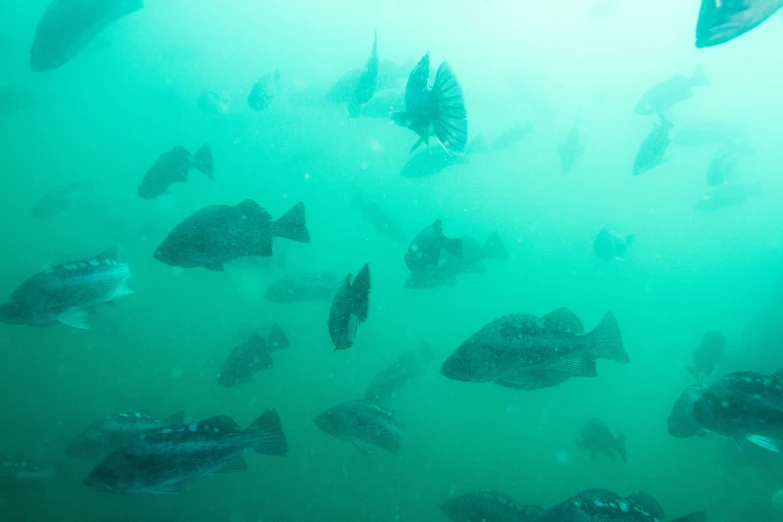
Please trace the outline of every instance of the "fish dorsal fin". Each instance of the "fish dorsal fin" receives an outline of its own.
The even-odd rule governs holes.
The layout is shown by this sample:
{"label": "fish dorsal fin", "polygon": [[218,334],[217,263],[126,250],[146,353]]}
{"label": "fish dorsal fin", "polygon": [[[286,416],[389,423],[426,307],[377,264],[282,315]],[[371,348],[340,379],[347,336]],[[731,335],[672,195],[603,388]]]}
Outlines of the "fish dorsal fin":
{"label": "fish dorsal fin", "polygon": [[511,336],[523,333],[538,333],[541,329],[538,324],[538,318],[532,314],[520,313],[507,315],[494,320],[484,327],[484,329],[497,330],[504,336]]}
{"label": "fish dorsal fin", "polygon": [[[203,429],[207,428],[214,432],[215,428],[221,432],[236,433],[241,432],[241,427],[232,419],[225,415],[219,415],[204,420],[197,423],[194,425],[199,429]],[[194,424],[187,426],[192,431]]]}
{"label": "fish dorsal fin", "polygon": [[251,199],[247,199],[235,205],[235,208],[239,209],[246,215],[255,217],[260,216],[263,220],[267,221],[271,221],[272,217],[268,212],[256,202]]}
{"label": "fish dorsal fin", "polygon": [[565,307],[560,308],[547,314],[540,319],[539,324],[542,328],[549,330],[555,330],[563,332],[578,334],[584,333],[584,326],[576,314],[571,310]]}

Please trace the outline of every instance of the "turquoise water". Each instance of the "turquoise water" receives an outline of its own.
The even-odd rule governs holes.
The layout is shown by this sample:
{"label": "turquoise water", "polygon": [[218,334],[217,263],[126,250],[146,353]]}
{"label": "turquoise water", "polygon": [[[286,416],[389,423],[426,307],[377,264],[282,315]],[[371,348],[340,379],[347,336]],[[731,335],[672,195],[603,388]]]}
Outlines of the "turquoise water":
{"label": "turquoise water", "polygon": [[[747,369],[771,371],[783,365],[776,343],[762,344],[742,330],[775,300],[781,259],[780,96],[783,80],[774,66],[781,43],[780,17],[733,43],[707,50],[693,49],[693,26],[698,7],[677,0],[655,3],[620,2],[606,17],[587,18],[590,1],[524,7],[513,1],[310,1],[272,2],[184,0],[155,1],[103,31],[104,47],[84,52],[53,72],[30,73],[28,49],[46,1],[19,3],[0,20],[0,84],[25,88],[33,101],[0,110],[1,168],[5,189],[0,197],[1,295],[9,295],[24,278],[52,264],[86,258],[116,244],[125,246],[135,293],[90,316],[91,330],[0,325],[0,450],[57,469],[50,483],[0,497],[0,520],[446,521],[438,505],[451,494],[483,489],[501,490],[522,502],[548,507],[586,488],[607,488],[624,495],[643,488],[661,502],[670,518],[705,508],[713,521],[776,521],[772,497],[783,482],[742,454],[723,457],[728,440],[716,436],[674,439],[665,430],[672,402],[693,378],[683,369],[706,329],[720,328],[728,338],[728,353],[718,373]],[[119,496],[95,492],[81,483],[93,464],[69,458],[62,450],[85,425],[109,413],[142,410],[161,416],[184,409],[192,420],[225,413],[244,426],[269,406],[278,409],[290,447],[287,458],[248,456],[248,472],[197,479],[179,496]],[[264,289],[281,275],[281,268],[238,261],[222,272],[168,267],[152,258],[155,247],[173,226],[205,205],[237,203],[251,197],[277,218],[297,201],[305,201],[311,245],[275,239],[275,251],[285,252],[286,271],[331,271],[343,276],[369,262],[373,274],[369,316],[351,349],[334,353],[327,331],[328,303],[274,304],[263,298]],[[536,131],[509,150],[477,155],[432,177],[400,177],[416,135],[381,119],[349,119],[345,106],[326,103],[322,95],[342,74],[365,64],[376,26],[380,56],[400,65],[431,50],[434,65],[448,59],[465,91],[471,138],[483,133],[490,141],[514,125],[532,122]],[[598,361],[598,379],[573,379],[557,387],[528,392],[448,380],[437,372],[441,363],[465,338],[496,317],[519,311],[541,315],[562,306],[572,308],[590,331],[609,309],[617,316],[631,365]],[[764,193],[740,205],[703,214],[692,209],[707,189],[703,176],[716,147],[669,147],[666,163],[636,178],[630,174],[634,156],[655,118],[633,115],[632,108],[646,88],[677,73],[688,75],[700,64],[713,83],[666,113],[676,127],[708,119],[742,124],[754,149],[735,169],[742,179],[762,182]],[[448,236],[484,238],[498,231],[511,257],[505,262],[486,261],[487,273],[461,275],[456,285],[416,291],[405,288],[404,248],[381,235],[349,205],[358,192],[387,209],[412,236],[439,217]],[[335,403],[360,397],[374,374],[423,341],[430,343],[437,356],[426,372],[395,397],[393,408],[405,431],[397,457],[380,452],[369,457],[316,428],[312,418]],[[217,388],[215,379],[232,347],[254,331],[267,332],[274,322],[286,330],[293,349],[273,354],[276,367],[239,388]],[[179,144],[192,151],[209,142],[215,159],[214,182],[191,170],[190,180],[156,201],[140,200],[135,187],[158,156]],[[575,444],[581,425],[596,416],[628,441],[628,465],[593,458]],[[47,221],[29,216],[38,199],[55,187],[86,178],[96,185],[93,201]],[[607,222],[637,235],[625,261],[606,263],[593,253],[592,241]],[[278,67],[282,90],[264,112],[252,112],[245,101],[254,81]],[[584,153],[569,173],[561,173],[557,150],[578,115]],[[228,102],[224,115],[201,113],[194,100],[209,89]],[[752,330],[773,336],[779,313]]]}

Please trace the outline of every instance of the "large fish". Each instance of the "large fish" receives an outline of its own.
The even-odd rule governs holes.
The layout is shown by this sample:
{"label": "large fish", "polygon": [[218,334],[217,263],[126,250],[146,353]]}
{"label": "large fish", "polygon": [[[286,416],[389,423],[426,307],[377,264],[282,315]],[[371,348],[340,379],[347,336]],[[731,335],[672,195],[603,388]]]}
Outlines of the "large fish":
{"label": "large fish", "polygon": [[332,436],[350,442],[365,455],[372,453],[374,447],[379,447],[391,453],[396,455],[400,449],[401,437],[401,429],[391,412],[372,402],[360,400],[355,400],[339,404],[328,409],[319,414],[314,420],[315,424],[322,430]]}
{"label": "large fish", "polygon": [[141,9],[144,5],[143,0],[53,0],[38,23],[30,53],[30,64],[32,72],[43,72],[55,69],[63,65],[86,48],[93,39],[108,26],[125,16]]}
{"label": "large fish", "polygon": [[710,81],[699,66],[690,79],[681,74],[677,74],[665,81],[659,83],[648,89],[639,99],[634,110],[635,114],[640,115],[651,115],[658,114],[667,110],[676,104],[693,97],[692,88],[710,85]]}
{"label": "large fish", "polygon": [[336,350],[344,350],[353,346],[359,325],[367,320],[369,308],[370,278],[369,265],[365,264],[351,283],[351,274],[347,275],[343,283],[334,295],[330,309],[329,317],[327,324],[331,338]]}
{"label": "large fish", "polygon": [[340,278],[331,272],[315,273],[302,273],[286,274],[269,286],[263,295],[267,300],[277,303],[291,303],[311,301],[330,301],[333,297],[336,290],[341,284]]}
{"label": "large fish", "polygon": [[[657,501],[650,495],[643,491],[624,497],[607,490],[597,489],[583,491],[567,500],[556,505],[545,512],[536,522],[661,522],[666,518],[663,509]],[[669,522],[706,522],[706,512],[699,511],[672,520]]]}
{"label": "large fish", "polygon": [[225,263],[240,257],[251,256],[269,257],[273,256],[272,245],[272,237],[280,237],[303,243],[310,243],[310,236],[305,224],[305,212],[303,203],[298,203],[279,219],[274,221],[269,213],[253,200],[246,200],[234,206],[226,205],[212,205],[197,211],[174,228],[162,242],[154,254],[155,259],[168,265],[189,268],[201,267],[215,271],[223,271]]}
{"label": "large fish", "polygon": [[267,410],[243,431],[236,422],[224,415],[214,417],[198,422],[150,430],[143,433],[129,443],[106,456],[89,474],[83,483],[99,491],[120,494],[172,494],[181,492],[189,479],[200,476],[244,471],[247,466],[241,454],[250,449],[262,454],[280,456],[287,454],[288,445],[276,410]]}
{"label": "large fish", "polygon": [[409,350],[402,354],[397,360],[374,376],[365,393],[366,400],[378,403],[383,403],[392,397],[410,381],[423,374],[428,364],[434,357],[434,353],[427,343],[422,343],[418,350]]}
{"label": "large fish", "polygon": [[736,38],[750,31],[760,25],[778,11],[783,5],[783,0],[702,0],[696,28],[695,48],[702,48],[720,45]]}
{"label": "large fish", "polygon": [[502,493],[491,491],[477,491],[453,496],[441,503],[440,508],[452,522],[533,522],[545,511],[541,506],[521,504],[513,498]]}
{"label": "large fish", "polygon": [[170,151],[161,155],[147,172],[138,187],[139,196],[144,199],[154,199],[166,193],[171,184],[188,182],[190,168],[200,171],[212,181],[214,168],[212,153],[208,144],[204,144],[193,156],[183,146],[176,146]]}
{"label": "large fish", "polygon": [[0,307],[0,322],[33,326],[45,326],[60,323],[77,328],[88,329],[87,312],[102,304],[108,303],[133,292],[126,285],[131,275],[129,266],[125,260],[124,255],[117,250],[108,250],[92,258],[59,264],[33,275],[23,282]]}
{"label": "large fish", "polygon": [[264,338],[256,333],[251,334],[250,338],[236,346],[226,360],[217,380],[218,387],[233,387],[245,383],[252,382],[255,374],[260,371],[274,367],[274,363],[271,357],[272,351],[290,348],[290,344],[281,327],[275,324],[272,328],[268,338]]}
{"label": "large fish", "polygon": [[649,135],[644,139],[640,146],[634,161],[632,172],[634,176],[644,173],[665,162],[664,155],[671,141],[669,137],[669,130],[674,126],[663,114],[659,114],[660,124],[653,124],[653,128]]}
{"label": "large fish", "polygon": [[614,463],[616,454],[620,456],[623,462],[627,462],[626,447],[625,438],[622,434],[618,437],[614,437],[610,430],[600,419],[592,418],[583,425],[580,431],[580,438],[577,444],[585,449],[591,451],[594,459],[598,453],[603,453],[608,456],[612,463]]}

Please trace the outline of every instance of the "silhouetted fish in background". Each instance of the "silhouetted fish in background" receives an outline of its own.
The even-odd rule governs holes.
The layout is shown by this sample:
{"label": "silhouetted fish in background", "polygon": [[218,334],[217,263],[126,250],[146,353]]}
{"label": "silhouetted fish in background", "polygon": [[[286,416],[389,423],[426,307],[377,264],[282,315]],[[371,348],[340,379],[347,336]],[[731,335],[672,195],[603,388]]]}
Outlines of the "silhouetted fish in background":
{"label": "silhouetted fish in background", "polygon": [[648,89],[639,99],[634,110],[635,114],[640,115],[652,115],[661,113],[671,108],[676,104],[693,97],[692,88],[710,85],[710,81],[702,69],[698,67],[690,79],[681,74],[677,74],[665,81],[659,83]]}
{"label": "silhouetted fish in background", "polygon": [[341,284],[340,278],[331,272],[315,273],[307,273],[301,272],[297,273],[286,274],[269,286],[264,295],[267,300],[277,303],[293,303],[311,301],[331,301],[337,289]]}
{"label": "silhouetted fish in background", "polygon": [[397,220],[389,213],[377,203],[368,201],[364,198],[362,193],[358,193],[356,197],[351,202],[351,207],[360,211],[364,220],[371,224],[374,228],[396,243],[403,245],[408,243],[409,238]]}
{"label": "silhouetted fish in background", "polygon": [[374,403],[361,400],[355,400],[339,404],[328,409],[319,414],[314,420],[315,424],[322,430],[333,437],[351,442],[361,453],[367,455],[372,453],[374,447],[379,447],[395,455],[399,452],[401,441],[401,429],[392,412]]}
{"label": "silhouetted fish in background", "polygon": [[211,180],[213,179],[214,164],[211,150],[208,144],[204,144],[193,156],[182,146],[176,146],[172,150],[161,155],[147,172],[138,187],[139,196],[144,199],[154,199],[166,193],[171,184],[178,182],[182,183],[187,182],[190,168],[198,170]]}
{"label": "silhouetted fish in background", "polygon": [[570,171],[576,160],[582,155],[584,148],[581,142],[581,134],[582,132],[580,120],[580,114],[578,114],[569,133],[563,142],[558,145],[557,149],[560,156],[561,164],[561,169],[564,173]]}
{"label": "silhouetted fish in background", "polygon": [[703,48],[720,45],[730,41],[754,29],[776,13],[783,5],[783,0],[702,0],[696,27],[696,37],[695,44],[696,48]]}
{"label": "silhouetted fish in background", "polygon": [[410,381],[424,373],[427,365],[434,357],[434,353],[428,343],[422,343],[418,350],[410,350],[405,352],[394,362],[373,377],[365,393],[365,400],[381,404],[392,397]]}
{"label": "silhouetted fish in background", "polygon": [[441,250],[446,250],[456,257],[462,257],[462,240],[457,238],[451,239],[446,237],[443,232],[442,222],[439,218],[433,224],[426,227],[420,231],[410,244],[404,257],[405,262],[408,269],[414,272],[419,271],[436,270],[439,265]]}
{"label": "silhouetted fish in background", "polygon": [[[325,95],[326,100],[335,103],[349,103],[355,99],[360,80],[367,69],[363,67],[352,70],[340,77]],[[380,91],[391,90],[398,90],[402,91],[401,79],[407,78],[412,68],[405,65],[398,67],[394,62],[387,60],[380,60],[378,66],[378,77],[376,90]],[[388,118],[389,112],[383,115],[384,118]]]}
{"label": "silhouetted fish in background", "polygon": [[248,97],[248,106],[255,111],[260,111],[266,109],[271,103],[281,89],[280,82],[280,71],[276,69],[271,72],[264,75],[254,84]]}
{"label": "silhouetted fish in background", "polygon": [[604,453],[609,457],[612,463],[614,463],[616,454],[622,458],[623,462],[627,462],[625,437],[622,434],[615,438],[609,429],[600,419],[592,418],[583,425],[580,431],[580,438],[578,442],[579,446],[592,452],[593,458],[599,453]]}
{"label": "silhouetted fish in background", "polygon": [[708,185],[712,187],[720,185],[732,177],[734,169],[741,158],[746,155],[753,153],[753,149],[744,138],[740,140],[727,140],[721,148],[715,153],[708,167],[706,179]]}
{"label": "silhouetted fish in background", "polygon": [[274,324],[267,339],[254,332],[250,338],[236,346],[226,360],[217,380],[218,387],[233,387],[245,383],[252,382],[255,374],[260,371],[274,367],[274,363],[271,357],[271,352],[290,348],[290,344],[280,325]]}
{"label": "silhouetted fish in background", "polygon": [[673,125],[663,114],[659,114],[660,124],[654,123],[653,128],[649,135],[643,140],[636,155],[632,171],[633,176],[639,175],[656,167],[665,162],[664,155],[671,141],[668,134]]}
{"label": "silhouetted fish in background", "polygon": [[11,493],[21,489],[33,488],[44,484],[53,478],[54,474],[54,469],[45,468],[38,463],[25,459],[0,454],[0,496],[6,493]]}
{"label": "silhouetted fish in background", "polygon": [[327,324],[331,338],[336,350],[342,350],[350,348],[354,343],[359,324],[367,320],[369,308],[369,295],[371,286],[370,279],[369,265],[365,264],[351,283],[351,274],[347,275],[342,285],[335,294],[330,309],[329,318]]}
{"label": "silhouetted fish in background", "polygon": [[223,100],[219,94],[213,91],[205,91],[196,98],[196,104],[201,112],[207,115],[215,116],[220,114],[224,114],[228,111],[229,105],[226,101]]}
{"label": "silhouetted fish in background", "polygon": [[354,99],[350,101],[348,105],[349,113],[352,117],[358,117],[361,115],[362,107],[372,99],[378,86],[380,64],[378,52],[378,38],[376,29],[374,36],[374,41],[371,53],[357,82]]}
{"label": "silhouetted fish in background", "polygon": [[612,225],[606,225],[601,230],[596,237],[593,244],[594,252],[602,259],[608,262],[614,260],[624,260],[627,252],[627,248],[634,242],[635,238],[634,234],[625,235],[620,233],[617,228]]}

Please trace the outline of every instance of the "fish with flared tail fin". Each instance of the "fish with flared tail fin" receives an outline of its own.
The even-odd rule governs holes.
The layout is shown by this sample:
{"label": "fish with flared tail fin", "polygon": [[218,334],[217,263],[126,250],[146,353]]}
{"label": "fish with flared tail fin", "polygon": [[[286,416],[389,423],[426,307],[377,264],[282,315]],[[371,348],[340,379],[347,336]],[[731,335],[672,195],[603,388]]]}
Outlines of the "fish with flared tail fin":
{"label": "fish with flared tail fin", "polygon": [[280,325],[274,324],[268,337],[264,338],[256,333],[251,334],[250,338],[236,346],[226,360],[217,380],[218,387],[233,387],[245,383],[252,382],[255,374],[260,371],[273,368],[274,363],[271,357],[271,352],[290,348],[290,344]]}
{"label": "fish with flared tail fin", "polygon": [[440,144],[450,152],[462,153],[467,145],[468,131],[467,112],[465,108],[462,90],[447,62],[442,62],[436,73],[434,83],[430,87],[430,56],[428,51],[409,75],[405,93],[406,111],[392,113],[390,117],[396,124],[409,128],[418,134],[420,138],[410,151],[412,152],[422,144],[428,145],[430,136],[434,135]]}
{"label": "fish with flared tail fin", "polygon": [[594,458],[599,453],[604,453],[609,457],[612,463],[614,463],[616,454],[620,456],[623,462],[627,462],[626,447],[625,438],[622,434],[615,438],[607,426],[600,419],[592,418],[583,425],[580,431],[580,438],[578,442],[579,446],[592,452]]}
{"label": "fish with flared tail fin", "polygon": [[704,48],[724,44],[754,29],[763,23],[783,7],[783,0],[702,0],[697,21],[695,44],[696,48]]}
{"label": "fish with flared tail fin", "polygon": [[359,117],[362,113],[362,107],[372,99],[378,86],[379,81],[380,63],[378,52],[378,37],[376,28],[374,35],[374,41],[371,53],[359,78],[356,84],[355,94],[354,99],[350,101],[348,106],[349,114],[353,117]]}
{"label": "fish with flared tail fin", "polygon": [[347,275],[342,285],[335,294],[330,309],[329,318],[327,322],[329,333],[336,350],[344,350],[353,346],[360,323],[364,322],[368,319],[370,284],[369,264],[365,264],[353,280],[351,282],[351,274]]}
{"label": "fish with flared tail fin", "polygon": [[190,169],[195,169],[201,172],[209,179],[213,179],[214,166],[212,153],[208,144],[204,144],[193,156],[183,146],[177,146],[170,151],[161,155],[147,172],[138,187],[139,196],[143,199],[154,199],[166,193],[172,183],[187,183]]}
{"label": "fish with flared tail fin", "polygon": [[660,123],[653,124],[653,128],[649,135],[644,139],[640,146],[634,161],[632,172],[634,176],[639,175],[652,169],[662,164],[666,161],[664,157],[670,143],[669,131],[674,125],[662,114],[658,114]]}

